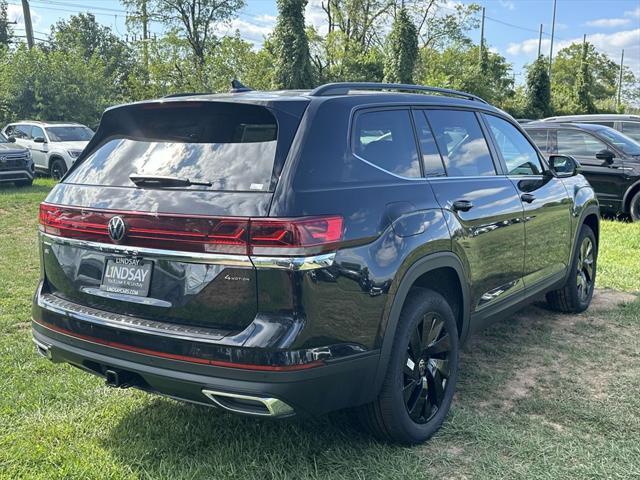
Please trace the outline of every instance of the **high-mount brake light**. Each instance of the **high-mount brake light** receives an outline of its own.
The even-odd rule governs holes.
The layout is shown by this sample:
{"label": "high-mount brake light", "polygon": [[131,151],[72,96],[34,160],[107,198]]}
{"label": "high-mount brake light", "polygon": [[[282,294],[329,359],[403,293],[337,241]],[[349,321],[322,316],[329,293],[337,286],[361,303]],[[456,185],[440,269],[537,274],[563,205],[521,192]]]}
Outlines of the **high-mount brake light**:
{"label": "high-mount brake light", "polygon": [[45,233],[69,238],[106,243],[114,243],[109,236],[107,225],[112,217],[121,215],[127,226],[126,235],[122,245],[184,251],[252,255],[267,254],[271,255],[301,253],[307,250],[315,253],[332,249],[342,240],[343,220],[341,216],[319,216],[281,219],[232,217],[216,217],[89,209],[41,203],[39,215],[40,229]]}

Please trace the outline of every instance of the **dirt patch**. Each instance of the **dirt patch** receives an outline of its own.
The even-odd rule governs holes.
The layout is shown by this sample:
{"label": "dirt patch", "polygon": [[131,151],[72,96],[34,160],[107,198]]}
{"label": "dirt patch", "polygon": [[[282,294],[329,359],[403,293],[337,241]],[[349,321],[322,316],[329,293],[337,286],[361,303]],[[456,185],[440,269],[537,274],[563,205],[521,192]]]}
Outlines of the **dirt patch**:
{"label": "dirt patch", "polygon": [[517,375],[505,383],[502,394],[504,398],[504,407],[508,409],[512,407],[517,401],[526,398],[534,388],[540,375],[547,371],[547,367],[541,366],[529,366],[517,372]]}
{"label": "dirt patch", "polygon": [[610,310],[614,309],[622,304],[630,303],[636,300],[638,297],[631,293],[624,292],[608,289],[596,289],[594,292],[593,300],[587,312],[595,311]]}

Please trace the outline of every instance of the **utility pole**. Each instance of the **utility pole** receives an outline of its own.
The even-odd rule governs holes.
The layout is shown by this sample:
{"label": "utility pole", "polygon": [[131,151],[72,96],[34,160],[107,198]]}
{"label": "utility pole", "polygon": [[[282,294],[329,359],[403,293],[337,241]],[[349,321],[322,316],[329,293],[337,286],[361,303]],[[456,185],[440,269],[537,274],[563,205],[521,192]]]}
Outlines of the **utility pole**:
{"label": "utility pole", "polygon": [[480,42],[479,49],[479,64],[482,65],[483,52],[484,44],[484,36],[485,14],[485,7],[482,7],[481,28]]}
{"label": "utility pole", "polygon": [[141,19],[143,31],[143,58],[146,70],[147,73],[149,68],[148,45],[148,21],[147,0],[142,0],[141,5]]}
{"label": "utility pole", "polygon": [[28,0],[22,0],[23,12],[28,48],[33,49],[34,43],[32,24],[30,12],[30,8]]}
{"label": "utility pole", "polygon": [[541,54],[541,45],[543,29],[543,24],[540,24],[539,35],[538,50],[537,54],[537,58],[539,58]]}
{"label": "utility pole", "polygon": [[549,70],[548,74],[549,78],[549,82],[551,83],[551,74],[553,54],[553,47],[555,27],[556,9],[556,0],[554,0],[553,3],[552,27],[551,34],[551,39],[549,59]]}
{"label": "utility pole", "polygon": [[622,51],[620,65],[619,80],[618,85],[618,89],[616,106],[619,107],[621,102],[621,92],[622,88],[623,72],[624,52],[624,48]]}

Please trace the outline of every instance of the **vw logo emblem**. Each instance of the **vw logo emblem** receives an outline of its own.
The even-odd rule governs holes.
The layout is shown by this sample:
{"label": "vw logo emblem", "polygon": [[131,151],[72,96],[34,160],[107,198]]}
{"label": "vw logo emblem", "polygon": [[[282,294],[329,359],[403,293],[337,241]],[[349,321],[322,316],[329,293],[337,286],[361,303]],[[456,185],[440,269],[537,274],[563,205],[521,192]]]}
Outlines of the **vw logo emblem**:
{"label": "vw logo emblem", "polygon": [[8,159],[4,156],[0,156],[0,163],[5,164],[7,160]]}
{"label": "vw logo emblem", "polygon": [[109,236],[114,242],[119,243],[123,240],[126,234],[127,227],[123,218],[119,216],[114,216],[109,220],[107,228]]}

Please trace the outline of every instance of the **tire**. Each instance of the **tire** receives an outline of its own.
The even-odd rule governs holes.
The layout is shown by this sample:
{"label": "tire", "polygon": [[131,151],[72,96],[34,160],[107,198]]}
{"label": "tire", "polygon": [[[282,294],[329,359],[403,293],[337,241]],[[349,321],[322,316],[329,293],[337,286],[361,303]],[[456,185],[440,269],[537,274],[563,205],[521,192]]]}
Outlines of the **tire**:
{"label": "tire", "polygon": [[28,179],[30,180],[21,180],[14,182],[15,186],[18,187],[27,187],[32,185],[33,183],[33,179]]}
{"label": "tire", "polygon": [[630,207],[630,211],[629,211],[632,222],[640,222],[640,190],[631,199]]}
{"label": "tire", "polygon": [[59,181],[63,177],[67,170],[66,163],[65,165],[64,159],[56,158],[52,160],[50,167],[50,174],[53,179]]}
{"label": "tire", "polygon": [[586,225],[582,225],[571,265],[570,274],[563,288],[546,293],[546,299],[550,307],[554,310],[567,313],[579,313],[587,309],[592,299],[596,276],[598,247],[595,235],[592,229]]}
{"label": "tire", "polygon": [[415,444],[425,442],[440,428],[451,406],[458,374],[459,354],[459,341],[456,321],[451,307],[443,296],[429,289],[415,288],[408,295],[401,313],[385,378],[379,395],[373,402],[357,408],[356,413],[359,420],[372,434],[381,440],[404,444]]}

